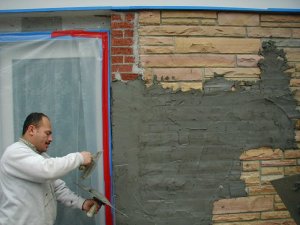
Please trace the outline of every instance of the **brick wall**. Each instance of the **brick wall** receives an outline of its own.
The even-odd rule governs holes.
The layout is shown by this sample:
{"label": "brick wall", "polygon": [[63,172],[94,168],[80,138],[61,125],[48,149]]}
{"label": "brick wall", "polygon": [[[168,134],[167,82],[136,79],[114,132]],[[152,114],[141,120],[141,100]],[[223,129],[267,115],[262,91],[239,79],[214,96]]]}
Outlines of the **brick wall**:
{"label": "brick wall", "polygon": [[[193,89],[203,91],[204,84],[214,76],[222,76],[229,80],[235,80],[244,82],[260,80],[261,72],[257,65],[261,58],[259,51],[263,41],[272,39],[278,47],[284,50],[290,67],[286,72],[291,78],[290,87],[299,105],[300,101],[300,15],[293,15],[246,13],[190,11],[186,12],[166,11],[147,11],[135,13],[116,13],[112,15],[112,71],[113,79],[130,80],[142,76],[147,86],[151,86],[155,76],[162,87],[174,90],[188,91]],[[258,149],[246,150],[240,158],[243,163],[241,179],[245,181],[248,196],[239,198],[218,200],[214,203],[213,214],[213,223],[222,225],[235,224],[295,224],[291,218],[287,210],[269,181],[287,175],[300,173],[298,162],[300,158],[299,150],[284,150],[266,148],[262,147]],[[297,124],[295,139],[299,145],[300,140],[299,123]]]}

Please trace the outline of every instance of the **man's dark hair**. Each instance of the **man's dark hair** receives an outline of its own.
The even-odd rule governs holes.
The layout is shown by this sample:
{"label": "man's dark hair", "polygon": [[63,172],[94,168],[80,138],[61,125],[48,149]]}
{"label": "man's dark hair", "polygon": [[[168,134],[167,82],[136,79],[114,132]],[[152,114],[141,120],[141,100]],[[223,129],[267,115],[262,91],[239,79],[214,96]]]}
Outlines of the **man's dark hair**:
{"label": "man's dark hair", "polygon": [[32,112],[34,113],[30,113],[27,117],[24,122],[23,127],[22,135],[24,135],[25,134],[27,130],[30,125],[33,125],[38,127],[40,122],[44,116],[45,117],[48,118],[48,116],[42,113],[36,112]]}

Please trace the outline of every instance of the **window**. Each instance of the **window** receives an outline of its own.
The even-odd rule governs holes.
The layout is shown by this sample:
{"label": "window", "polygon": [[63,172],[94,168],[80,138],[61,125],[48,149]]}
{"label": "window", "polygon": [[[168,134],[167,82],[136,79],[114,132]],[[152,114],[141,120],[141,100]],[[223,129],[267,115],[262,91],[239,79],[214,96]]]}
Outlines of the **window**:
{"label": "window", "polygon": [[[27,115],[32,112],[42,112],[49,116],[52,123],[54,141],[48,150],[48,154],[52,156],[62,156],[72,152],[87,150],[94,152],[102,149],[103,153],[97,167],[91,177],[83,183],[98,190],[111,199],[110,140],[108,58],[108,32],[62,31],[51,33],[36,33],[6,34],[0,35],[0,148],[0,155],[7,146],[16,141],[20,137],[24,120]],[[56,224],[112,224],[111,210],[105,207],[105,214],[102,208],[99,216],[92,220],[83,214],[64,207],[59,207],[57,220]],[[64,178],[69,187],[74,191],[86,197],[90,197],[76,185],[80,178],[80,171],[75,171]]]}

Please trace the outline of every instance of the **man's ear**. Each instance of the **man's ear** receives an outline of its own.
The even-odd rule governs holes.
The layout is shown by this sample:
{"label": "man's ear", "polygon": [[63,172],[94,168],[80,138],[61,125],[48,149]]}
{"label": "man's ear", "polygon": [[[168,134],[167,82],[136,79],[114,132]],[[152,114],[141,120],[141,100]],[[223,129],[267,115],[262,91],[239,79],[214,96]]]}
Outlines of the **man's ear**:
{"label": "man's ear", "polygon": [[34,125],[29,125],[27,131],[30,136],[33,136],[34,133],[36,128]]}

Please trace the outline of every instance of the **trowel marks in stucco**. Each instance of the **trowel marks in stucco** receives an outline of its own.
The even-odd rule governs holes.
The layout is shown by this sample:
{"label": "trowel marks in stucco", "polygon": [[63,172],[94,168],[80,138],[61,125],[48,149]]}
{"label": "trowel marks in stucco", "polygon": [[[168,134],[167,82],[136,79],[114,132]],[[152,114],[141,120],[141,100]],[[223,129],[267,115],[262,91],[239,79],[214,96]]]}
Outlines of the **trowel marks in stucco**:
{"label": "trowel marks in stucco", "polygon": [[211,223],[212,204],[216,199],[237,197],[246,195],[243,183],[240,179],[241,168],[239,157],[244,150],[266,146],[284,149],[295,147],[293,118],[300,117],[296,110],[296,105],[288,88],[289,79],[283,72],[286,64],[283,53],[275,48],[272,42],[264,43],[262,67],[262,78],[260,82],[243,85],[217,77],[205,83],[203,92],[173,92],[163,89],[157,84],[147,89],[141,80],[126,83],[116,82],[112,85],[113,160],[116,203],[118,207],[127,214],[129,218],[117,214],[116,221],[117,225],[127,224],[132,225],[205,225]]}

